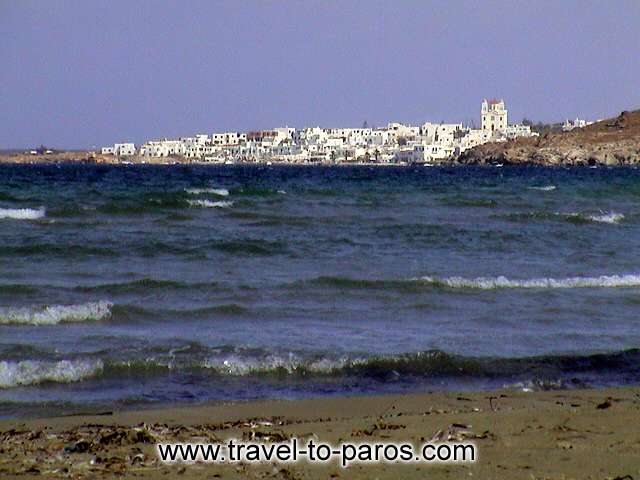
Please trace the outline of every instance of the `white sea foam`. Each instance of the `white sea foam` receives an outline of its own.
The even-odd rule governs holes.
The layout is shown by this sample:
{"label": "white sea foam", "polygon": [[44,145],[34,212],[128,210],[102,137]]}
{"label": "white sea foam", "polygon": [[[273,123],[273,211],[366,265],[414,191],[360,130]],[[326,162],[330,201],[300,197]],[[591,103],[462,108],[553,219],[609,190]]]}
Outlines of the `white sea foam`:
{"label": "white sea foam", "polygon": [[222,188],[189,188],[185,190],[188,194],[196,195],[205,194],[214,194],[220,196],[229,196],[229,190]]}
{"label": "white sea foam", "polygon": [[513,383],[503,384],[503,388],[520,390],[523,392],[530,393],[536,391],[544,391],[566,389],[567,387],[565,383],[560,379],[537,379],[531,380]]}
{"label": "white sea foam", "polygon": [[640,286],[640,275],[633,275],[619,275],[592,277],[571,277],[558,279],[552,278],[536,278],[519,280],[506,278],[505,276],[491,277],[465,278],[461,277],[451,277],[439,278],[426,276],[415,280],[438,285],[442,285],[453,288],[483,289],[481,290],[518,288],[527,289],[594,288],[605,288],[636,287]]}
{"label": "white sea foam", "polygon": [[17,362],[5,361],[0,361],[0,388],[8,388],[22,386],[39,384],[45,382],[70,383],[80,381],[84,379],[92,377],[100,373],[103,368],[103,363],[99,360],[92,361],[81,360],[42,361],[32,360],[26,360]]}
{"label": "white sea foam", "polygon": [[197,200],[188,200],[189,205],[193,207],[210,208],[227,208],[231,207],[234,203],[233,201],[213,201],[204,199],[199,199]]}
{"label": "white sea foam", "polygon": [[576,219],[588,222],[604,223],[611,224],[617,224],[625,218],[624,214],[619,213],[615,212],[601,212],[598,214],[588,214],[575,212],[571,213],[561,213],[557,212],[555,215],[563,217],[572,219]]}
{"label": "white sea foam", "polygon": [[309,359],[303,359],[294,354],[287,355],[269,355],[262,357],[248,357],[240,355],[227,355],[223,357],[211,357],[204,362],[203,367],[211,369],[225,375],[236,376],[243,376],[252,374],[282,371],[291,374],[301,371],[319,373],[328,373],[343,368],[348,365],[354,365],[364,361],[363,359],[338,358],[334,359],[325,358]]}
{"label": "white sea foam", "polygon": [[96,321],[108,318],[111,314],[112,303],[105,301],[98,301],[89,303],[73,305],[51,305],[38,308],[20,308],[16,309],[8,308],[4,308],[0,309],[0,324],[50,325],[66,322]]}
{"label": "white sea foam", "polygon": [[16,209],[6,208],[0,208],[0,219],[30,220],[36,220],[44,217],[46,213],[44,207],[37,208],[39,209],[23,208]]}
{"label": "white sea foam", "polygon": [[603,212],[603,213],[592,215],[588,215],[587,218],[591,221],[601,223],[605,223],[614,224],[618,223],[626,217],[623,214],[614,212]]}
{"label": "white sea foam", "polygon": [[556,189],[556,186],[554,185],[547,185],[545,186],[536,186],[530,187],[530,189],[542,191],[552,191]]}

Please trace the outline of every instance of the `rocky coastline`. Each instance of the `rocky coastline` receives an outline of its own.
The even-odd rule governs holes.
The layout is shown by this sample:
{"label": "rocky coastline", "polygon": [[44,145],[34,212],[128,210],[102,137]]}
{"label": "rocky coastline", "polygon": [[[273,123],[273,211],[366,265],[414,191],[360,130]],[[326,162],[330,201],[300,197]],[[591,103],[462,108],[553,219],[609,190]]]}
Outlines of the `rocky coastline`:
{"label": "rocky coastline", "polygon": [[586,127],[560,133],[548,133],[538,137],[520,138],[505,142],[489,143],[475,147],[450,160],[453,165],[497,165],[580,166],[612,166],[635,165],[640,163],[640,110],[634,111],[624,111],[615,118],[600,121]]}

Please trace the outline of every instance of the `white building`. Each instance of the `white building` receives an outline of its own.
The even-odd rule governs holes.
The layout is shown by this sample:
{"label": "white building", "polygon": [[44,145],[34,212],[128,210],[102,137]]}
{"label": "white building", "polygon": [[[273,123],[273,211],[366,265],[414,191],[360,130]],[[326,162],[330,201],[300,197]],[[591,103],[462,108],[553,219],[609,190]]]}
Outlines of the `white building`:
{"label": "white building", "polygon": [[167,157],[171,155],[176,156],[185,156],[186,152],[190,145],[195,145],[195,142],[190,143],[191,139],[169,140],[165,139],[160,141],[151,141],[146,143],[140,147],[140,155],[148,157]]}
{"label": "white building", "polygon": [[396,150],[394,157],[394,161],[398,163],[420,163],[424,162],[424,146],[420,145],[416,146],[412,146],[402,147]]}
{"label": "white building", "polygon": [[104,155],[129,156],[135,155],[136,151],[135,145],[132,143],[117,143],[112,147],[102,147],[100,152]]}
{"label": "white building", "polygon": [[570,131],[576,128],[582,128],[593,123],[582,119],[577,118],[573,121],[567,120],[563,123],[562,130],[566,132],[566,131]]}
{"label": "white building", "polygon": [[397,142],[399,138],[408,139],[413,139],[420,135],[420,128],[400,123],[391,122],[393,123],[389,123],[386,129],[388,133],[389,139],[390,141]]}
{"label": "white building", "polygon": [[429,122],[427,122],[420,127],[420,135],[422,136],[425,144],[426,143],[449,144],[454,142],[456,134],[464,130],[463,123],[451,124],[436,124]]}
{"label": "white building", "polygon": [[507,139],[514,139],[518,137],[526,137],[537,136],[540,134],[531,131],[531,127],[528,125],[516,124],[518,125],[508,125],[506,129],[504,130],[504,134]]}
{"label": "white building", "polygon": [[503,100],[498,100],[494,99],[490,100],[484,99],[482,103],[481,112],[481,129],[493,133],[497,133],[504,132],[508,124],[508,113]]}
{"label": "white building", "polygon": [[117,156],[130,156],[135,155],[136,151],[134,143],[121,143],[119,144],[114,144],[114,154]]}
{"label": "white building", "polygon": [[285,127],[283,128],[276,128],[273,130],[276,134],[273,143],[277,145],[283,142],[288,141],[292,141],[296,131],[294,128]]}
{"label": "white building", "polygon": [[129,156],[135,155],[136,151],[135,145],[132,143],[118,143],[111,147],[102,147],[100,152],[104,155]]}
{"label": "white building", "polygon": [[471,148],[491,141],[492,137],[491,133],[481,129],[468,129],[460,132],[454,143],[454,147],[457,149],[456,153],[461,153]]}
{"label": "white building", "polygon": [[246,141],[246,134],[242,134],[238,132],[225,132],[223,133],[215,133],[211,135],[211,142],[215,145],[237,145],[242,142]]}
{"label": "white building", "polygon": [[429,144],[424,146],[424,161],[427,163],[436,163],[452,157],[456,151],[455,147],[453,145],[433,144]]}

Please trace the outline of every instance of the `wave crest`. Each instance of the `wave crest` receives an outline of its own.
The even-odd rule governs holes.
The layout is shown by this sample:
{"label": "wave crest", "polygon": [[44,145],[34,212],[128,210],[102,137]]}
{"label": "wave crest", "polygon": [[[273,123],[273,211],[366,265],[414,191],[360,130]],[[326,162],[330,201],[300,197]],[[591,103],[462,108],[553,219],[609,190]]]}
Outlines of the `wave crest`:
{"label": "wave crest", "polygon": [[588,215],[586,218],[592,222],[616,224],[623,220],[625,218],[624,214],[613,212],[603,212],[603,213],[592,215]]}
{"label": "wave crest", "polygon": [[246,377],[256,379],[293,378],[301,380],[354,379],[396,380],[402,378],[408,381],[443,378],[490,379],[499,380],[504,384],[533,381],[537,383],[557,379],[565,379],[570,382],[588,381],[595,376],[614,373],[630,380],[640,378],[640,350],[634,349],[614,352],[579,355],[546,355],[530,357],[481,357],[453,354],[439,350],[373,355],[347,354],[341,357],[332,353],[274,350],[239,347],[220,347],[212,349],[195,344],[170,349],[161,353],[155,348],[141,356],[120,359],[114,358],[82,358],[49,360],[17,359],[0,361],[0,389],[49,382],[67,383],[96,378],[129,379],[181,374],[207,382],[226,377]]}
{"label": "wave crest", "polygon": [[110,317],[113,304],[106,301],[100,301],[83,304],[71,305],[51,305],[36,309],[32,308],[17,308],[19,309],[6,308],[0,309],[0,324],[50,325],[66,322],[72,322],[93,321],[102,320]]}
{"label": "wave crest", "polygon": [[46,212],[44,207],[41,207],[37,209],[25,208],[19,208],[15,209],[9,208],[0,208],[0,219],[28,220],[36,220],[45,217]]}
{"label": "wave crest", "polygon": [[198,199],[196,200],[188,200],[188,202],[191,207],[212,208],[227,208],[231,207],[234,203],[233,201],[214,201],[208,200]]}
{"label": "wave crest", "polygon": [[293,354],[286,356],[274,354],[261,357],[253,358],[240,355],[230,355],[223,357],[212,357],[205,360],[202,365],[203,368],[214,370],[218,374],[229,376],[266,375],[273,374],[304,375],[308,373],[321,374],[337,374],[347,366],[366,362],[366,359],[354,359],[344,358],[332,359],[323,357],[310,359],[305,359]]}
{"label": "wave crest", "polygon": [[414,280],[430,284],[452,288],[482,289],[483,290],[509,288],[536,289],[575,288],[606,288],[635,287],[640,286],[640,275],[604,275],[596,277],[570,277],[558,279],[552,278],[537,278],[517,280],[508,278],[504,276],[468,278],[454,276],[452,277],[441,278],[426,276]]}
{"label": "wave crest", "polygon": [[98,360],[93,361],[83,360],[64,360],[51,362],[32,360],[25,360],[17,362],[0,361],[0,388],[8,388],[21,386],[34,385],[46,382],[65,383],[77,382],[98,375],[102,370],[104,365],[102,361]]}
{"label": "wave crest", "polygon": [[188,188],[184,190],[188,194],[195,195],[208,194],[212,194],[220,196],[229,196],[229,190],[222,188]]}
{"label": "wave crest", "polygon": [[624,214],[616,212],[601,212],[593,214],[578,212],[564,213],[560,212],[534,211],[532,212],[511,213],[509,214],[496,216],[493,218],[504,218],[513,221],[548,220],[560,220],[577,224],[601,223],[614,224],[618,224],[626,218]]}

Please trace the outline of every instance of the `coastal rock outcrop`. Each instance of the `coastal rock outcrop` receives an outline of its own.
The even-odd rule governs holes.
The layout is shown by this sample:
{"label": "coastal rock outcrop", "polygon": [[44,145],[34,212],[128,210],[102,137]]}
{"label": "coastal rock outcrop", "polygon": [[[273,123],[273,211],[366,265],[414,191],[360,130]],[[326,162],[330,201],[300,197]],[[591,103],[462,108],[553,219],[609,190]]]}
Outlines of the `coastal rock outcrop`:
{"label": "coastal rock outcrop", "polygon": [[640,164],[640,110],[630,112],[624,111],[616,118],[600,121],[586,127],[560,133],[548,133],[538,137],[520,138],[505,142],[486,143],[466,151],[452,161],[456,164],[471,165],[487,165],[496,164],[557,166],[606,165],[610,166]]}

